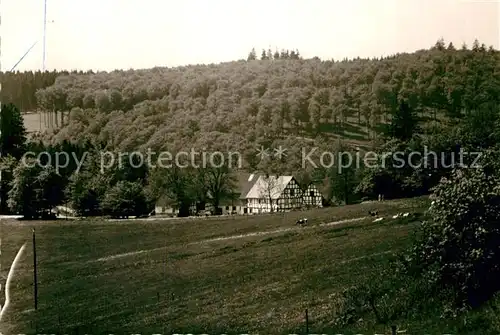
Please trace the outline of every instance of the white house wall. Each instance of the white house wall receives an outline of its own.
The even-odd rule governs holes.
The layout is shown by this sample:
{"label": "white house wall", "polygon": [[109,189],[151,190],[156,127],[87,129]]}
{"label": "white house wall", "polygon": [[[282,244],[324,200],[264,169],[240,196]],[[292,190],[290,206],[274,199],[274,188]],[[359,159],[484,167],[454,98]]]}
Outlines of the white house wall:
{"label": "white house wall", "polygon": [[[302,207],[303,203],[303,192],[299,185],[293,177],[289,177],[286,179],[286,185],[279,194],[275,195],[275,199],[272,199],[272,206],[273,212],[281,211],[285,211],[297,209]],[[268,197],[262,198],[252,198],[248,199],[248,208],[251,209],[252,213],[267,213],[271,212],[271,205]],[[256,194],[255,190],[252,194]]]}

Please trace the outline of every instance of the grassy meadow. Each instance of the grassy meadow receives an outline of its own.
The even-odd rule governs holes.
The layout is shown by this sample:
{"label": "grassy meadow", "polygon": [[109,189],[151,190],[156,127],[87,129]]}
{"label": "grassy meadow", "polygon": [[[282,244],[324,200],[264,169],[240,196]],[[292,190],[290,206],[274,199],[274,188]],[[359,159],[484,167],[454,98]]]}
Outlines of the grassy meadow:
{"label": "grassy meadow", "polygon": [[[238,217],[109,222],[102,220],[42,222],[2,221],[2,288],[10,265],[19,247],[28,242],[11,284],[11,302],[0,329],[4,334],[31,333],[101,334],[106,333],[152,334],[183,333],[305,333],[304,310],[309,309],[309,333],[345,333],[350,330],[332,329],[332,320],[337,307],[336,294],[348,287],[376,279],[381,268],[386,266],[392,255],[409,243],[411,232],[419,224],[417,219],[386,219],[392,214],[400,212],[423,212],[429,204],[426,198],[388,201],[281,214]],[[32,228],[36,229],[38,280],[38,311],[33,311],[33,269]],[[377,209],[387,218],[375,224],[372,217],[366,218],[368,210]],[[389,332],[367,320],[365,332]],[[301,217],[309,218],[309,227],[295,227],[294,222]],[[361,220],[327,225],[331,222],[356,218]]]}
{"label": "grassy meadow", "polygon": [[40,114],[38,113],[24,113],[23,116],[24,121],[24,125],[27,131],[30,132],[36,132],[46,130],[46,128],[43,117],[42,115],[42,122],[40,122]]}

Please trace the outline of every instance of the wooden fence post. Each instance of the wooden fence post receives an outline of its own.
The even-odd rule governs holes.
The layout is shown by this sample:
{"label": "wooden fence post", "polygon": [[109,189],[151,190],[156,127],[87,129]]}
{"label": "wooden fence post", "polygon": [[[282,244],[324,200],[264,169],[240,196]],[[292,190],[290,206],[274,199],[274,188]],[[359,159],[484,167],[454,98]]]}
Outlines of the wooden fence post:
{"label": "wooden fence post", "polygon": [[396,335],[397,331],[397,326],[393,325],[391,327],[392,335]]}
{"label": "wooden fence post", "polygon": [[306,329],[306,334],[309,334],[309,322],[308,313],[308,309],[306,309],[305,312]]}
{"label": "wooden fence post", "polygon": [[35,234],[35,230],[33,227],[32,232],[33,254],[33,265],[34,271],[33,275],[34,287],[34,308],[36,312],[38,305],[38,294],[37,275],[37,268],[36,249]]}

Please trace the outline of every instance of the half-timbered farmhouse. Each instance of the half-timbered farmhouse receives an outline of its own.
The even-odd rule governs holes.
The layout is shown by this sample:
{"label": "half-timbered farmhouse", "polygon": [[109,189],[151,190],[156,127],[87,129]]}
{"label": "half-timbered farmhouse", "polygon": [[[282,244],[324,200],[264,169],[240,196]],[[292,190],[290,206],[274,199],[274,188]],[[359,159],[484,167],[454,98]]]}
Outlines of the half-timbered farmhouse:
{"label": "half-timbered farmhouse", "polygon": [[304,192],[304,196],[303,197],[304,201],[304,205],[308,207],[313,207],[318,208],[323,207],[323,196],[319,189],[317,188],[315,184],[311,183],[310,183]]}
{"label": "half-timbered farmhouse", "polygon": [[287,211],[301,208],[303,204],[303,191],[293,176],[259,176],[259,177],[246,196],[247,200],[248,212],[249,214],[258,213],[265,213],[281,211]]}
{"label": "half-timbered farmhouse", "polygon": [[[219,209],[215,210],[211,205],[207,204],[205,210],[209,211],[213,214],[237,214],[241,215],[288,211],[300,209],[304,207],[311,207],[316,208],[323,207],[323,196],[317,186],[311,183],[304,191],[293,176],[266,176],[253,173],[237,172],[234,193],[230,196],[224,199],[220,199]],[[177,208],[170,207],[165,199],[161,199],[157,204],[156,211],[157,214],[167,214],[174,215],[178,213]],[[192,212],[196,214],[196,208],[193,204]]]}

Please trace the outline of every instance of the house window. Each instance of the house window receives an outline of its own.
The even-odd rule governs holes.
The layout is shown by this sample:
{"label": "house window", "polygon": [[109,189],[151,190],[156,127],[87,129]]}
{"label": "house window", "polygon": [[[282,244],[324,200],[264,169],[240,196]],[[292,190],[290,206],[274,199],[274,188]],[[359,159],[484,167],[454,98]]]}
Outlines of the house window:
{"label": "house window", "polygon": [[314,197],[314,191],[310,191],[310,197]]}
{"label": "house window", "polygon": [[234,212],[236,210],[236,206],[233,206],[232,209]]}
{"label": "house window", "polygon": [[290,189],[290,196],[292,196],[292,198],[295,194],[295,190],[294,189]]}
{"label": "house window", "polygon": [[229,210],[229,206],[226,206],[226,210]]}

